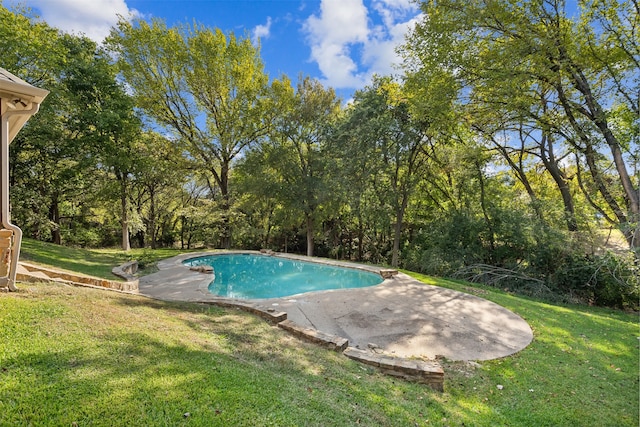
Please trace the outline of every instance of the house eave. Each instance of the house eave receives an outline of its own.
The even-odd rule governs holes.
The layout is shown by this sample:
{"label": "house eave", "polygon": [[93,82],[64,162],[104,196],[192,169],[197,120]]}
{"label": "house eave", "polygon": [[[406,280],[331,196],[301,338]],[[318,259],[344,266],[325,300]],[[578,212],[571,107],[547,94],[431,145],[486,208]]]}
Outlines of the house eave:
{"label": "house eave", "polygon": [[39,106],[50,92],[47,90],[35,87],[2,68],[0,68],[0,111],[2,116],[8,115],[8,131],[9,135],[8,142],[12,141],[31,116],[28,112],[34,110],[34,107]]}

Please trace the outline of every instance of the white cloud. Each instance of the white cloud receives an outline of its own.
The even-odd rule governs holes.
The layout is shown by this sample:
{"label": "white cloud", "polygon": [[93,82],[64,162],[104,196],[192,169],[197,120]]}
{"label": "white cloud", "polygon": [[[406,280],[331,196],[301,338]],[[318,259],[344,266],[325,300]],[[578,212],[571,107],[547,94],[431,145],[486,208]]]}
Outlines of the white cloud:
{"label": "white cloud", "polygon": [[362,86],[363,76],[358,75],[358,66],[351,56],[351,45],[358,43],[365,43],[368,36],[368,23],[367,10],[361,0],[322,0],[321,5],[320,16],[312,15],[308,18],[303,27],[308,36],[308,40],[311,46],[311,59],[317,63],[319,68],[329,85],[338,88]]}
{"label": "white cloud", "polygon": [[407,21],[392,23],[384,27],[380,33],[374,34],[364,48],[362,56],[362,63],[381,75],[386,75],[394,72],[394,67],[400,63],[400,59],[395,49],[405,41],[405,36],[415,25],[419,20],[418,16]]}
{"label": "white cloud", "polygon": [[320,17],[313,15],[309,17],[305,25],[309,33],[312,42],[329,43],[345,43],[362,42],[366,40],[368,32],[367,18],[367,9],[364,5],[362,0],[322,0],[321,5]]}
{"label": "white cloud", "polygon": [[311,60],[317,63],[320,70],[324,77],[324,83],[335,88],[361,88],[368,82],[373,74],[390,74],[393,70],[393,65],[400,63],[395,48],[404,41],[404,37],[408,30],[417,20],[418,10],[412,0],[372,0],[367,8],[362,0],[321,0],[319,15],[312,15],[305,21],[303,28],[311,49]]}
{"label": "white cloud", "polygon": [[267,21],[265,25],[260,24],[255,27],[252,32],[252,41],[254,45],[258,43],[260,39],[264,39],[269,38],[272,21],[271,17],[267,17]]}
{"label": "white cloud", "polygon": [[139,15],[138,11],[129,8],[124,0],[27,0],[26,4],[38,11],[42,19],[50,25],[68,33],[83,34],[100,44],[109,33],[111,28],[118,22],[118,14],[126,18]]}
{"label": "white cloud", "polygon": [[402,10],[406,11],[417,10],[416,4],[414,0],[375,0],[374,3],[380,3],[388,8],[402,11]]}

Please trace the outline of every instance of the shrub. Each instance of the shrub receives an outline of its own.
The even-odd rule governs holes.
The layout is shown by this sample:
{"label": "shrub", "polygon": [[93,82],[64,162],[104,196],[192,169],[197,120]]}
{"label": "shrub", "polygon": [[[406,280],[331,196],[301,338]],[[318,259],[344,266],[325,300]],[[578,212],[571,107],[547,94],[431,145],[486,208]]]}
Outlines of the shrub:
{"label": "shrub", "polygon": [[482,239],[483,229],[482,222],[471,216],[460,213],[434,221],[425,225],[416,231],[414,239],[403,249],[403,267],[410,270],[432,275],[447,276],[463,266],[483,262],[488,255]]}
{"label": "shrub", "polygon": [[593,255],[587,256],[576,254],[569,256],[551,278],[551,283],[559,292],[574,295],[586,302],[597,305],[623,308],[638,309],[640,294],[640,270],[632,253],[617,254],[610,252],[600,255]]}
{"label": "shrub", "polygon": [[609,252],[599,255],[587,255],[583,237],[547,225],[520,212],[513,211],[493,214],[501,219],[492,222],[492,244],[488,243],[489,232],[486,221],[478,216],[458,214],[436,219],[414,232],[412,241],[403,248],[403,267],[413,271],[437,276],[463,279],[553,301],[578,302],[620,308],[638,309],[640,305],[640,268],[633,253],[615,253]]}

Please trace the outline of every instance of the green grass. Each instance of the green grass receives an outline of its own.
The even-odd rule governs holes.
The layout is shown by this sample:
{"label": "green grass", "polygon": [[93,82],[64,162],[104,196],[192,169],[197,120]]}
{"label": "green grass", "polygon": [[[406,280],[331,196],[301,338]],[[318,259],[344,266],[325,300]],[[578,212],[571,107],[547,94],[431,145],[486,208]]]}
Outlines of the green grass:
{"label": "green grass", "polygon": [[153,265],[156,261],[186,252],[172,249],[158,249],[154,250],[142,249],[133,249],[128,252],[116,249],[85,249],[62,246],[30,239],[23,239],[20,259],[28,262],[32,262],[97,277],[115,280],[119,279],[111,273],[112,268],[133,259],[144,261],[145,265],[153,269]]}
{"label": "green grass", "polygon": [[525,318],[534,330],[534,343],[514,356],[478,364],[445,361],[445,393],[436,393],[428,387],[388,377],[345,357],[301,341],[258,318],[240,311],[183,303],[166,303],[107,291],[50,284],[19,284],[19,292],[0,294],[0,425],[100,425],[285,426],[291,425],[344,426],[449,426],[637,426],[639,422],[639,327],[637,314],[583,306],[558,306],[486,288],[413,274],[428,285],[435,284],[479,295],[508,308]]}
{"label": "green grass", "polygon": [[481,367],[469,370],[464,364],[450,362],[446,368],[448,392],[456,403],[460,422],[469,425],[639,426],[640,373],[640,332],[637,313],[630,313],[595,307],[554,305],[466,283],[435,279],[422,275],[411,273],[416,278],[428,284],[438,285],[476,295],[495,302],[522,316],[534,330],[534,340],[531,345],[516,355],[498,360],[483,362]]}

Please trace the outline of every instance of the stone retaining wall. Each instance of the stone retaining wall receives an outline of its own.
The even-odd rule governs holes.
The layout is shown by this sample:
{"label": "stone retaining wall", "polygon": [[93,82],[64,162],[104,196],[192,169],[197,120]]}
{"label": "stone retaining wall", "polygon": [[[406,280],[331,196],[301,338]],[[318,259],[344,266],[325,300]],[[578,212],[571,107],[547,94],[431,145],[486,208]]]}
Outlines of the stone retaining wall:
{"label": "stone retaining wall", "polygon": [[[22,274],[18,273],[18,280],[22,281],[43,280],[50,279],[53,281],[63,281],[70,284],[93,286],[98,287],[111,289],[128,292],[134,292],[138,290],[138,279],[134,277],[134,280],[124,282],[79,275],[74,273],[65,272],[27,263],[21,261],[20,264],[28,273]],[[43,273],[40,277],[36,273]]]}

